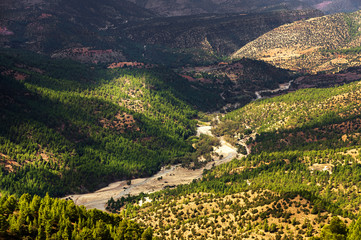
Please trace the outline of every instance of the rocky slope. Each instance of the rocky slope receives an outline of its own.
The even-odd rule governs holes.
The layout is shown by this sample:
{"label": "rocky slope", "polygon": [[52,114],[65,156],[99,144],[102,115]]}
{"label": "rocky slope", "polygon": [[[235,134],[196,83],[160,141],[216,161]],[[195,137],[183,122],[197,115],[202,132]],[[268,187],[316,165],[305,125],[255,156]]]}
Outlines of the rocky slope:
{"label": "rocky slope", "polygon": [[343,13],[305,20],[299,21],[279,27],[265,34],[242,48],[232,55],[233,58],[246,57],[263,60],[276,66],[288,69],[313,72],[326,71],[335,71],[352,66],[357,66],[361,64],[360,59],[359,48],[361,39],[360,35],[361,29],[361,11],[348,14]]}
{"label": "rocky slope", "polygon": [[361,5],[360,1],[356,0],[336,0],[330,1],[320,0],[316,1],[312,0],[303,0],[306,2],[310,2],[314,8],[316,8],[326,13],[344,12],[348,12],[357,11],[357,10],[361,9]]}

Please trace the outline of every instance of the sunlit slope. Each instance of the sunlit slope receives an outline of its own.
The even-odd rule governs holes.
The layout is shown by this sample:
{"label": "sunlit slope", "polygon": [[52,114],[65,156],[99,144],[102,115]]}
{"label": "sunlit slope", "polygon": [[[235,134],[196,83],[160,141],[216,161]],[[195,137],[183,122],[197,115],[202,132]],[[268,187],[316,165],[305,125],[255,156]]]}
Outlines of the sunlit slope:
{"label": "sunlit slope", "polygon": [[243,47],[232,55],[233,58],[246,57],[258,59],[268,62],[280,67],[295,70],[312,72],[329,71],[338,71],[348,67],[360,65],[360,41],[361,11],[347,14],[343,13],[304,20],[281,26],[265,34],[259,38]]}
{"label": "sunlit slope", "polygon": [[[323,226],[329,224],[333,216],[337,216],[348,225],[358,217],[361,200],[359,195],[361,167],[360,160],[361,138],[360,130],[361,122],[359,112],[359,95],[361,84],[358,82],[347,85],[325,89],[308,89],[269,99],[259,100],[226,115],[215,129],[214,134],[223,136],[227,139],[234,139],[235,145],[239,141],[244,141],[252,152],[249,156],[214,168],[206,172],[202,179],[189,185],[180,186],[174,189],[148,195],[153,201],[139,208],[136,203],[133,208],[127,207],[128,211],[133,211],[138,222],[151,222],[156,235],[169,239],[173,237],[182,237],[190,239],[197,237],[209,238],[222,237],[227,239],[274,238],[289,238],[296,237],[304,239],[325,234],[330,230]],[[133,203],[143,197],[138,197]],[[346,229],[342,234],[347,235]],[[349,231],[353,231],[353,224]]]}

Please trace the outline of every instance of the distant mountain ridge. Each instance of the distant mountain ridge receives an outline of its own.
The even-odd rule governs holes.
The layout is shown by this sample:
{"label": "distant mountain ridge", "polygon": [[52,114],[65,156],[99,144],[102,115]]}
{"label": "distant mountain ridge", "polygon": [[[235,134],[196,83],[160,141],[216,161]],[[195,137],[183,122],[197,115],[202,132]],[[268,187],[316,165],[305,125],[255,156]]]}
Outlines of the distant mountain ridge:
{"label": "distant mountain ridge", "polygon": [[187,0],[178,1],[174,0],[130,0],[138,5],[151,10],[163,16],[177,16],[210,13],[237,13],[264,12],[278,10],[290,10],[313,9],[317,9],[326,13],[345,12],[352,12],[361,9],[361,3],[357,0],[328,0],[330,1],[322,0],[257,0],[253,1],[239,0],[230,0],[226,1],[222,0],[201,0],[197,1]]}
{"label": "distant mountain ridge", "polygon": [[111,0],[99,1],[94,0],[73,2],[69,0],[33,1],[19,1],[15,3],[7,0],[1,3],[0,32],[0,47],[20,48],[42,53],[58,58],[70,58],[81,62],[108,63],[127,61],[146,61],[154,63],[167,64],[174,62],[179,65],[197,62],[214,62],[219,55],[229,55],[249,42],[280,25],[302,19],[321,16],[321,12],[317,10],[285,11],[245,14],[208,14],[192,16],[172,17],[160,17],[155,13],[131,2]]}
{"label": "distant mountain ridge", "polygon": [[124,31],[127,33],[127,37],[139,43],[162,45],[173,48],[202,48],[220,54],[229,54],[265,33],[281,25],[303,19],[322,16],[322,12],[315,10],[301,10],[297,11],[283,11],[262,13],[242,14],[209,14],[183,17],[157,18],[131,24],[126,27]]}
{"label": "distant mountain ridge", "polygon": [[210,0],[212,1],[204,0],[197,1],[187,0],[180,1],[172,0],[171,1],[165,0],[129,0],[145,8],[150,9],[155,12],[164,16],[176,16],[189,15],[209,13],[233,13],[238,12],[242,13],[257,12],[262,12],[274,10],[301,9],[306,9],[311,7],[299,0],[294,1],[274,0],[269,1],[259,0],[254,1],[236,0],[227,1],[219,0]]}
{"label": "distant mountain ridge", "polygon": [[[16,48],[24,48],[32,51],[50,53],[59,49],[79,47],[93,47],[102,49],[106,49],[119,43],[119,26],[130,21],[134,21],[156,16],[150,11],[142,8],[130,2],[126,1],[107,0],[101,1],[94,0],[86,1],[55,0],[47,1],[19,1],[15,2],[7,0],[1,3],[0,27],[7,30],[7,34],[0,34],[0,46]],[[120,54],[117,58],[121,59],[123,58]]]}

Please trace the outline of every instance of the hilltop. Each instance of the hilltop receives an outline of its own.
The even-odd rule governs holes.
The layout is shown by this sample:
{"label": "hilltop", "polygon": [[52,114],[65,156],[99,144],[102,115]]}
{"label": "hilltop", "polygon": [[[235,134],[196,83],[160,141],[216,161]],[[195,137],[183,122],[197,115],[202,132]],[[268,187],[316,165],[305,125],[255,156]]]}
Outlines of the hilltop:
{"label": "hilltop", "polygon": [[361,22],[361,11],[348,14],[344,13],[303,20],[281,26],[265,34],[254,41],[247,44],[232,55],[232,58],[247,57],[266,61],[278,67],[299,71],[316,73],[321,71],[336,72],[349,67],[361,65],[359,48],[360,44]]}

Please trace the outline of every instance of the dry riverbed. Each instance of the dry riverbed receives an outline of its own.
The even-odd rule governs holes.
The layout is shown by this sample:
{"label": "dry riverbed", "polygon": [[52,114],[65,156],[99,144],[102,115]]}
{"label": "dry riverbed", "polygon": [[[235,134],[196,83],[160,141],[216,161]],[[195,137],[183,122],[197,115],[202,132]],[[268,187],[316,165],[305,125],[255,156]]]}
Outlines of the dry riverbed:
{"label": "dry riverbed", "polygon": [[[203,168],[192,170],[181,167],[180,165],[170,166],[162,168],[160,172],[148,178],[143,178],[133,179],[130,185],[126,185],[128,181],[121,181],[109,184],[108,186],[93,193],[73,195],[70,195],[66,197],[74,200],[75,204],[84,206],[89,209],[95,208],[101,210],[105,210],[105,205],[110,198],[117,199],[129,195],[137,195],[141,193],[149,193],[161,190],[167,187],[174,187],[181,184],[187,184],[191,182],[195,179],[201,178],[204,169],[210,169],[214,165],[216,166],[228,162],[237,157],[237,149],[232,146],[221,138],[220,139],[220,146],[215,149],[218,154],[224,156],[221,159],[210,162]],[[204,134],[211,135],[211,126],[201,126],[197,128],[197,135]]]}

